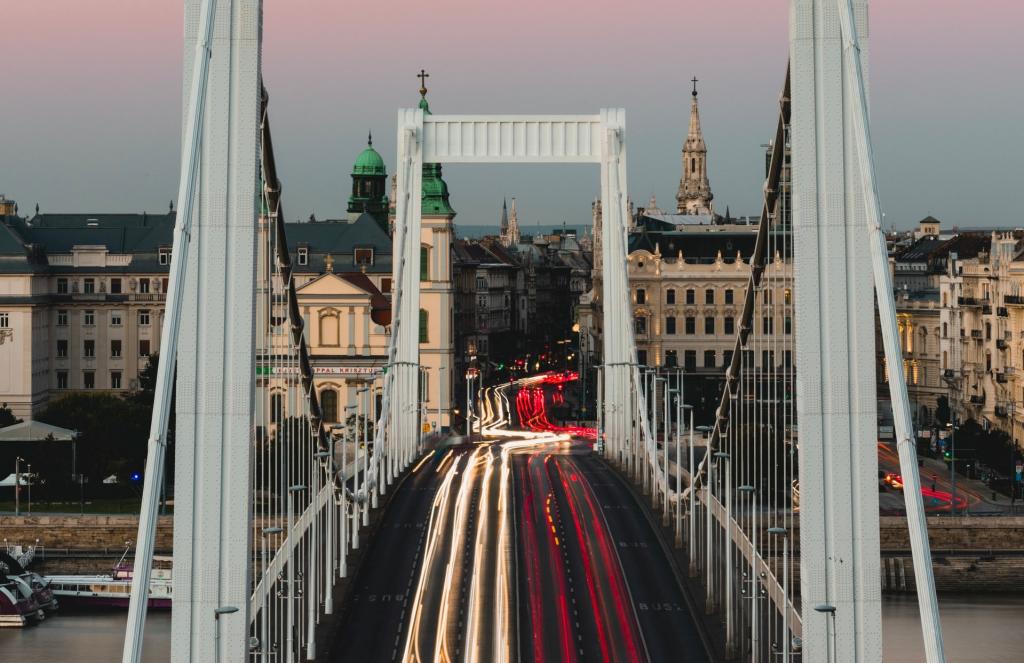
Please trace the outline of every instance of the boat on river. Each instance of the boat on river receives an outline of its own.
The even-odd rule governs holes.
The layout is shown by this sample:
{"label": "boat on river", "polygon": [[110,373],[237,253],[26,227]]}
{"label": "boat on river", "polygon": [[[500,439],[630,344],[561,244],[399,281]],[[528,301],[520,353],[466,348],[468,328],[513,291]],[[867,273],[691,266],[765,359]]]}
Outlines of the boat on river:
{"label": "boat on river", "polygon": [[[133,566],[122,558],[109,575],[55,575],[47,576],[53,593],[65,607],[79,607],[128,609],[134,572]],[[155,556],[149,587],[148,607],[152,609],[171,609],[173,585],[169,557]]]}

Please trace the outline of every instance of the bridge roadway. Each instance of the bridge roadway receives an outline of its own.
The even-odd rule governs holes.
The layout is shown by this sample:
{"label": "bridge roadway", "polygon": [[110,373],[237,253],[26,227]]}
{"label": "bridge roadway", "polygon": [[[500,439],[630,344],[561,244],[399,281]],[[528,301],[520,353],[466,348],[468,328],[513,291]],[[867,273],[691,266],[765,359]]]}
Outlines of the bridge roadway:
{"label": "bridge roadway", "polygon": [[546,431],[522,431],[509,428],[514,416],[505,387],[487,390],[483,410],[485,442],[435,451],[414,468],[394,494],[351,589],[329,661],[535,661],[687,661],[710,661],[661,543],[626,484],[591,451],[591,444]]}

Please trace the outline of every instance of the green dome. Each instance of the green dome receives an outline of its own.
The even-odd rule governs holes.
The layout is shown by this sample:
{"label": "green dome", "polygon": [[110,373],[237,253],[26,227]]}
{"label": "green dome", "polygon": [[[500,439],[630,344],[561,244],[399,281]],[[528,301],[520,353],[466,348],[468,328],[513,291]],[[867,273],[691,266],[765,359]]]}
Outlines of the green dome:
{"label": "green dome", "polygon": [[354,163],[352,175],[373,175],[386,176],[386,167],[384,161],[380,155],[372,146],[372,140],[368,143],[368,147],[361,152]]}

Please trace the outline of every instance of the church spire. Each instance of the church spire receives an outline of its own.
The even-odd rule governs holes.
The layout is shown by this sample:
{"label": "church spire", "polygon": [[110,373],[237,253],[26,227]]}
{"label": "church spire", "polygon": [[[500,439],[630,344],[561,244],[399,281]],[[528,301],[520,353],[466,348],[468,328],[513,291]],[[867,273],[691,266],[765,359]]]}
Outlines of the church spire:
{"label": "church spire", "polygon": [[688,133],[682,149],[682,174],[676,198],[678,214],[713,214],[712,195],[707,175],[707,149],[701,130],[698,105],[697,80],[694,76]]}
{"label": "church spire", "polygon": [[505,200],[503,204],[501,222],[501,232],[500,239],[502,244],[507,247],[513,246],[519,244],[521,238],[517,215],[516,198],[512,197],[510,209],[507,210]]}

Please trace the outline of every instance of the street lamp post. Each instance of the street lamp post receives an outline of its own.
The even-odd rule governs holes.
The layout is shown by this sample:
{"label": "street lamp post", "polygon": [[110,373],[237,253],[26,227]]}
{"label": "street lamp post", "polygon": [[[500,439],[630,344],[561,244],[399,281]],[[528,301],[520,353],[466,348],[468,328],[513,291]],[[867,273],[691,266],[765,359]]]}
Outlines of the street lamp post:
{"label": "street lamp post", "polygon": [[15,459],[16,468],[15,475],[15,516],[20,515],[20,502],[21,476],[20,463],[24,460],[19,455]]}
{"label": "street lamp post", "polygon": [[781,537],[783,542],[782,599],[782,652],[783,661],[788,662],[789,658],[790,650],[789,617],[788,592],[788,572],[789,568],[788,551],[788,534],[786,528],[776,527],[770,527],[767,532],[773,536]]}
{"label": "street lamp post", "polygon": [[952,516],[956,516],[956,490],[955,467],[956,458],[955,447],[955,432],[956,428],[955,421],[955,415],[951,415],[951,421],[946,425],[950,432],[950,469],[951,491],[951,499],[950,512]]}

